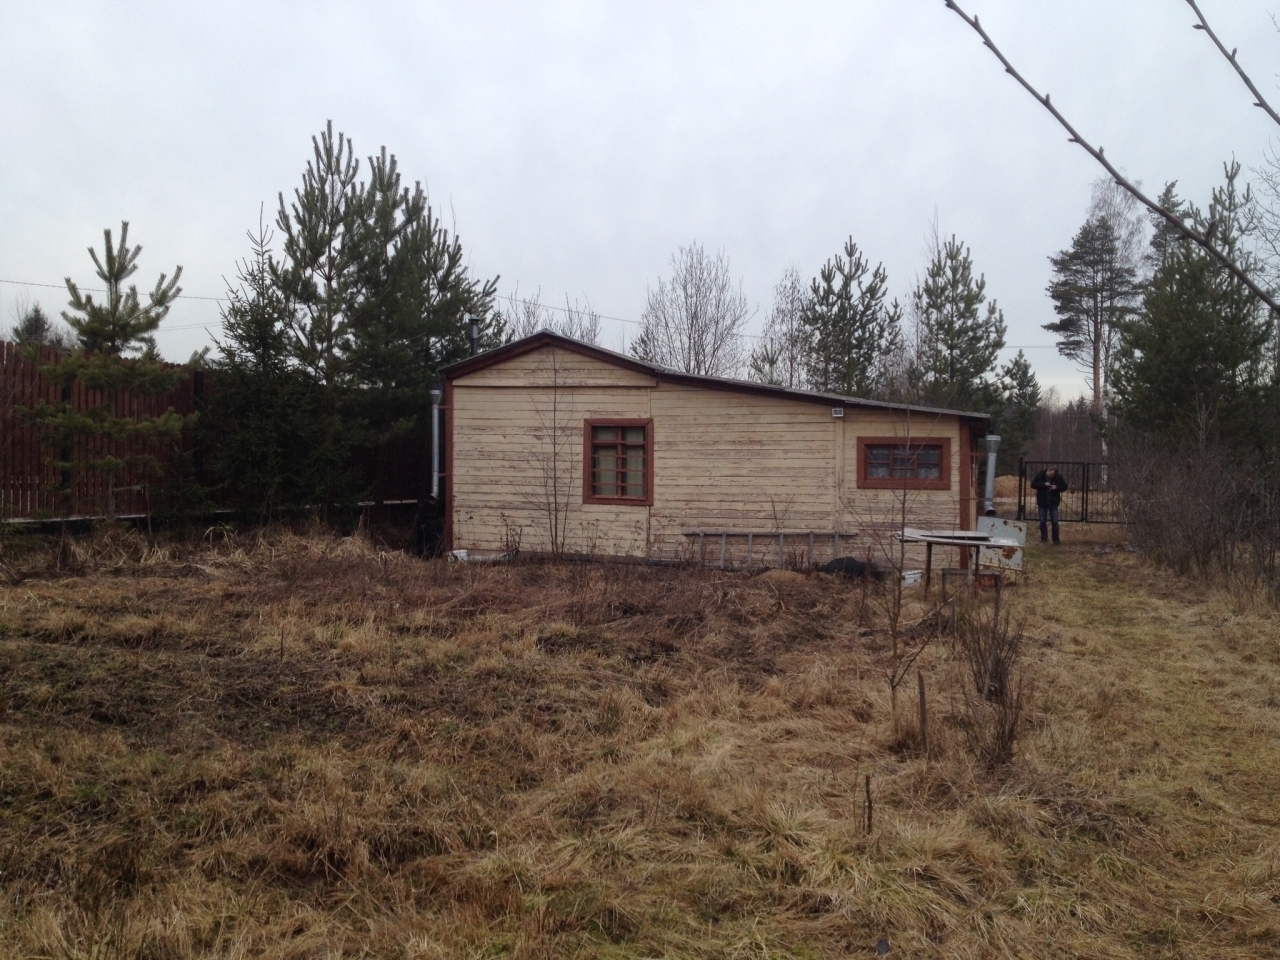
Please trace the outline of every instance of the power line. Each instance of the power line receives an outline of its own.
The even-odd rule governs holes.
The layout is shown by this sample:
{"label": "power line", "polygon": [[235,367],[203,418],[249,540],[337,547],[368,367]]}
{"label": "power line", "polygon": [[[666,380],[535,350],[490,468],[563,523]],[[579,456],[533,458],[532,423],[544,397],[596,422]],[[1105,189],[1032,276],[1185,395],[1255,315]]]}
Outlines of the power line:
{"label": "power line", "polygon": [[[166,326],[156,332],[163,332],[194,329],[210,329],[214,323],[192,323]],[[6,284],[64,290],[64,285],[0,279],[0,283]],[[1022,345],[1006,344],[1002,349],[1016,349],[1020,350],[1033,349],[1055,349],[1057,344],[1026,344]],[[178,298],[222,303],[226,302],[226,298],[179,294]],[[596,313],[594,314],[601,319],[641,326],[641,321]],[[568,308],[538,303],[538,308],[567,314],[573,311]],[[520,304],[528,302],[511,296],[495,294],[495,299],[506,301],[512,304]],[[761,334],[742,333],[742,336],[752,339],[763,339]],[[107,292],[101,288],[79,288],[89,292]],[[578,312],[595,313],[588,308]]]}
{"label": "power line", "polygon": [[[0,279],[0,283],[6,284],[64,290],[66,289],[65,285],[52,284]],[[226,298],[210,297],[185,294],[179,294],[177,299],[186,299],[217,302],[224,302]],[[83,291],[104,293],[108,292],[102,288],[96,288],[80,287]]]}
{"label": "power line", "polygon": [[[637,325],[642,322],[626,318],[615,317],[596,313],[588,308],[576,312],[594,314],[599,318]],[[541,304],[539,301],[538,305],[540,309],[552,310],[563,313],[571,313],[570,309],[552,306],[547,304]],[[524,303],[530,302],[526,300],[522,300],[509,296],[495,294],[495,298],[507,301],[513,304]]]}

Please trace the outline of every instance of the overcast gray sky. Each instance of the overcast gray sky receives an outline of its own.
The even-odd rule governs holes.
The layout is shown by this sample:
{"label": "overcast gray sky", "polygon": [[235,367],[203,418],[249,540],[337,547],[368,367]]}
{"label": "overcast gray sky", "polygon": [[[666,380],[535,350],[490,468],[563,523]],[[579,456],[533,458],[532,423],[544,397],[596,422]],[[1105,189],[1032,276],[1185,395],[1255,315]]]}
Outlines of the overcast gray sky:
{"label": "overcast gray sky", "polygon": [[[727,254],[756,311],[751,330],[762,327],[778,275],[791,263],[810,278],[849,235],[887,268],[893,293],[905,301],[921,268],[930,221],[965,240],[1008,320],[1010,347],[1024,345],[1042,381],[1071,396],[1084,388],[1079,373],[1049,347],[1048,255],[1070,244],[1100,170],[1002,70],[980,41],[940,0],[846,0],[842,2],[330,2],[0,2],[0,280],[48,283],[94,280],[86,248],[125,218],[142,247],[140,287],[180,262],[187,295],[220,297],[264,201],[273,218],[279,191],[292,191],[310,154],[310,139],[330,117],[366,157],[385,144],[457,227],[474,271],[552,303],[586,297],[605,316],[635,320],[677,246],[695,240]],[[1249,167],[1263,162],[1274,130],[1202,33],[1184,0],[967,0],[1014,63],[1126,172],[1154,189],[1175,178],[1188,197],[1203,202],[1232,155]],[[1274,89],[1280,39],[1264,0],[1200,0],[1207,17],[1267,92]],[[160,348],[177,360],[209,341],[219,319],[217,302],[184,298],[161,327]],[[67,299],[59,290],[0,284],[0,323],[7,326],[20,293],[56,312]],[[635,326],[607,320],[604,344],[616,348]]]}

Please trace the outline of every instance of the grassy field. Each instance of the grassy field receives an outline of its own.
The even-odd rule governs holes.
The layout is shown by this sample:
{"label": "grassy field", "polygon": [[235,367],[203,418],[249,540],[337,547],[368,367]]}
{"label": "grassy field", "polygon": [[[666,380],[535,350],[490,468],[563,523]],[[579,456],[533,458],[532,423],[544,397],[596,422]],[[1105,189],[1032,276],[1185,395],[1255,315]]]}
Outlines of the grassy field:
{"label": "grassy field", "polygon": [[[74,576],[48,574],[40,551],[3,558],[21,582],[0,588],[0,956],[67,958],[806,957],[873,956],[882,937],[895,957],[1273,957],[1280,953],[1280,635],[1275,615],[1155,570],[1117,544],[1089,542],[1029,552],[1029,579],[1004,597],[1025,626],[1031,705],[1013,764],[990,771],[973,758],[961,733],[965,678],[949,637],[934,638],[918,659],[930,694],[930,756],[920,750],[914,671],[892,700],[885,672],[896,663],[884,596],[832,578],[775,572],[752,578],[686,569],[591,565],[482,567],[418,561],[355,541],[278,535],[152,548],[130,537],[77,546],[84,568]],[[914,596],[903,614],[897,654],[912,655],[934,633],[928,609]],[[864,822],[868,774],[874,811],[869,835]]]}

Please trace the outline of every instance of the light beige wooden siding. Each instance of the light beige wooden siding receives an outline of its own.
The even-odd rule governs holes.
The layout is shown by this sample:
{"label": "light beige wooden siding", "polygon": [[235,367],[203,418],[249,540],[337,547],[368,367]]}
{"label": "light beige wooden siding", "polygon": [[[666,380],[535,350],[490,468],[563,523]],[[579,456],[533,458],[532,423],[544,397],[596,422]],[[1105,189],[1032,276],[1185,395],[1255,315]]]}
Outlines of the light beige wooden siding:
{"label": "light beige wooden siding", "polygon": [[584,419],[649,417],[649,377],[638,381],[633,372],[558,349],[546,348],[455,381],[453,389],[454,547],[485,551],[504,550],[516,545],[527,551],[550,551],[553,526],[561,532],[557,538],[568,552],[628,555],[645,555],[649,533],[649,508],[582,504]]}
{"label": "light beige wooden siding", "polygon": [[[814,531],[817,561],[833,556],[833,531],[841,533],[842,554],[889,556],[893,532],[901,525],[903,493],[857,488],[859,436],[944,436],[952,438],[952,490],[907,492],[907,524],[952,529],[958,517],[960,453],[958,421],[953,417],[910,419],[895,413],[849,409],[837,420],[827,405],[654,381],[614,365],[553,348],[546,348],[455,381],[453,391],[454,547],[498,551],[517,544],[525,551],[550,550],[553,502],[562,504],[563,548],[569,552],[673,558],[694,556],[699,545],[691,530],[737,530],[725,543],[726,559],[737,564],[746,559],[746,533],[752,532],[754,562],[779,563],[778,529]],[[655,500],[652,508],[582,504],[584,419],[609,417],[654,419]],[[789,537],[783,547],[794,559],[807,559],[807,536]],[[718,561],[721,543],[713,538],[704,544],[709,561]]]}
{"label": "light beige wooden siding", "polygon": [[653,377],[594,358],[560,349],[542,348],[462,377],[457,382],[475,386],[528,388],[532,386],[549,386],[556,382],[562,387],[591,386],[616,387],[652,387],[656,382]]}
{"label": "light beige wooden siding", "polygon": [[[904,506],[907,526],[930,529],[955,529],[959,522],[960,475],[961,458],[959,420],[953,416],[908,417],[891,412],[860,412],[845,425],[846,480],[842,500],[842,526],[857,533],[856,545],[860,556],[869,551],[873,557],[897,562],[899,547],[892,535],[903,526]],[[860,470],[858,440],[862,437],[943,437],[951,439],[951,489],[943,491],[905,491],[861,489],[858,485]],[[912,548],[907,551],[908,567],[923,564],[923,548]],[[939,563],[956,563],[955,551],[940,549],[937,555]]]}
{"label": "light beige wooden siding", "polygon": [[[655,539],[662,552],[670,555],[691,544],[684,531],[712,529],[762,533],[784,529],[834,529],[835,428],[829,408],[804,402],[664,383],[652,393],[655,439],[656,486],[653,523]],[[745,551],[745,541],[733,540],[731,551]]]}

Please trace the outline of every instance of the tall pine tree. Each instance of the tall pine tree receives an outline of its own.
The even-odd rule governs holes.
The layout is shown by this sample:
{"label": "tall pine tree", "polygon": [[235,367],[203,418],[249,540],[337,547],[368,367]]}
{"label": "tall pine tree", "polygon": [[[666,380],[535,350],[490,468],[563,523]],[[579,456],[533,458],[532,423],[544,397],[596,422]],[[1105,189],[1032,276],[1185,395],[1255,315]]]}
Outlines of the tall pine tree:
{"label": "tall pine tree", "polygon": [[322,480],[315,497],[324,517],[335,504],[354,502],[358,497],[357,479],[352,469],[351,451],[366,438],[363,425],[349,416],[343,401],[351,383],[341,345],[348,332],[352,276],[357,258],[353,210],[359,167],[352,143],[340,131],[335,138],[331,121],[319,136],[312,139],[313,155],[288,206],[281,192],[276,224],[283,237],[283,260],[271,262],[272,280],[289,311],[285,326],[291,358],[316,387],[317,414],[323,427],[322,442],[312,455]]}
{"label": "tall pine tree", "polygon": [[[223,371],[234,374],[217,400],[219,444],[242,444],[245,458],[257,449],[262,470],[229,474],[243,506],[339,506],[365,496],[380,498],[378,462],[371,490],[354,469],[354,453],[361,447],[377,452],[397,436],[416,435],[412,448],[429,452],[429,388],[443,366],[467,356],[469,319],[478,321],[481,348],[497,347],[503,340],[503,322],[493,309],[496,280],[478,281],[468,273],[460,240],[442,226],[420,186],[404,187],[395,157],[384,150],[369,159],[367,179],[362,180],[351,142],[330,124],[312,143],[313,155],[289,203],[281,194],[276,222],[282,240],[280,256],[274,255],[261,228],[224,316]],[[264,389],[283,407],[254,400]],[[290,477],[275,464],[294,464]]]}
{"label": "tall pine tree", "polygon": [[[1157,225],[1152,240],[1153,273],[1147,286],[1141,313],[1125,326],[1117,356],[1115,383],[1119,412],[1128,424],[1148,434],[1169,439],[1191,438],[1198,444],[1217,444],[1275,452],[1277,425],[1274,415],[1274,383],[1269,350],[1274,323],[1249,290],[1195,246]],[[1249,272],[1256,266],[1249,245],[1254,224],[1251,193],[1238,187],[1239,164],[1226,165],[1226,182],[1214,191],[1206,214],[1177,200],[1171,184],[1162,195],[1213,237],[1215,243]]]}
{"label": "tall pine tree", "polygon": [[470,350],[467,318],[477,318],[481,348],[497,347],[504,339],[503,319],[493,310],[497,280],[479,283],[469,276],[460,240],[443,227],[420,186],[402,187],[396,159],[385,150],[369,160],[369,179],[355,188],[348,228],[354,249],[353,268],[348,285],[348,326],[340,343],[353,388],[348,394],[347,410],[366,427],[375,458],[373,499],[381,499],[382,456],[388,442],[398,436],[415,436],[419,441],[411,446],[426,456],[430,446],[430,424],[423,412],[430,409],[429,391],[441,367],[465,357]]}
{"label": "tall pine tree", "polygon": [[916,342],[912,376],[920,400],[942,407],[995,412],[1000,406],[1000,392],[995,370],[998,353],[1005,343],[1006,325],[995,300],[987,302],[985,279],[981,274],[975,280],[969,248],[952,236],[945,244],[935,238],[933,253],[924,278],[913,293]]}
{"label": "tall pine tree", "polygon": [[1100,217],[1088,220],[1075,235],[1070,249],[1049,258],[1054,275],[1048,290],[1059,320],[1044,325],[1044,329],[1058,335],[1058,352],[1084,366],[1092,395],[1092,412],[1100,423],[1105,421],[1113,353],[1123,324],[1138,309],[1140,290],[1136,270],[1122,255],[1114,227],[1106,218]]}
{"label": "tall pine tree", "polygon": [[801,317],[808,331],[808,353],[806,377],[812,389],[851,396],[870,397],[877,394],[886,360],[901,350],[901,310],[897,302],[887,303],[887,275],[882,264],[873,268],[850,237],[843,247],[843,255],[837,254],[822,267],[818,278],[814,279]]}

